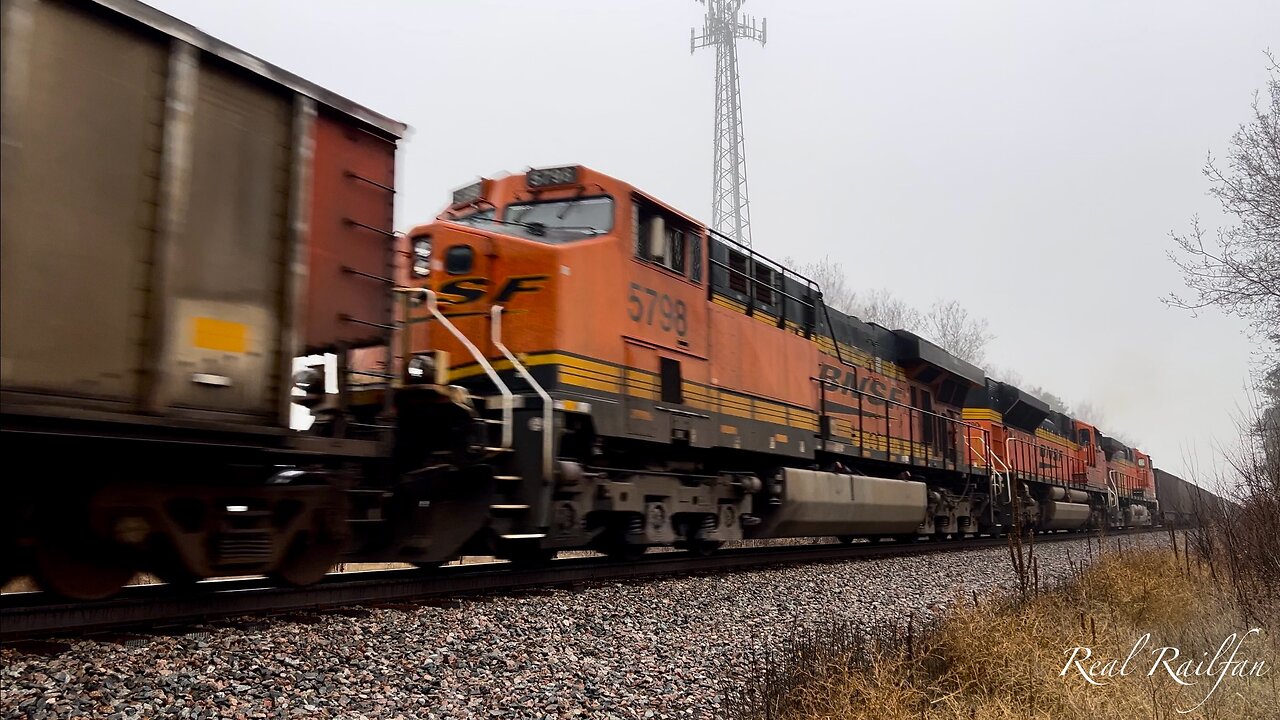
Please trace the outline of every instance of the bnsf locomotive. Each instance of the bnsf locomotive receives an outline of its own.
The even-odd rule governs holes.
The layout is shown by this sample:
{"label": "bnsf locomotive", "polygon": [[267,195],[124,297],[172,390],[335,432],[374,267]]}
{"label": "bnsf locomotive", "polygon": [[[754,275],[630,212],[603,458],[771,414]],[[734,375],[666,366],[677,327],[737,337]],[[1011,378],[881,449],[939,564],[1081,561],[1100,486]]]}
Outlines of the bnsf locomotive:
{"label": "bnsf locomotive", "polygon": [[436,222],[414,228],[406,238],[404,287],[421,288],[407,314],[409,360],[478,397],[482,414],[507,436],[490,443],[496,490],[488,524],[499,553],[513,558],[587,546],[625,556],[659,544],[705,551],[727,540],[808,536],[899,538],[1005,532],[1016,524],[1031,531],[1150,525],[1155,498],[1150,458],[1061,413],[912,333],[869,324],[825,306],[819,286],[627,184],[579,165],[538,169],[461,188]]}
{"label": "bnsf locomotive", "polygon": [[[546,168],[463,187],[438,219],[401,237],[392,231],[397,144],[407,128],[130,0],[12,0],[4,7],[1,418],[7,465],[0,514],[0,580],[29,573],[46,589],[75,599],[109,596],[140,569],[177,584],[215,576],[265,574],[295,585],[314,583],[340,559],[437,565],[465,553],[537,562],[562,549],[593,548],[625,559],[666,544],[706,553],[728,540],[817,536],[913,541],[922,537],[1149,525],[1157,507],[1150,459],[910,333],[866,323],[825,306],[820,287],[621,181],[580,166]],[[310,410],[306,430],[292,429],[295,403]],[[330,357],[294,373],[297,358]]]}

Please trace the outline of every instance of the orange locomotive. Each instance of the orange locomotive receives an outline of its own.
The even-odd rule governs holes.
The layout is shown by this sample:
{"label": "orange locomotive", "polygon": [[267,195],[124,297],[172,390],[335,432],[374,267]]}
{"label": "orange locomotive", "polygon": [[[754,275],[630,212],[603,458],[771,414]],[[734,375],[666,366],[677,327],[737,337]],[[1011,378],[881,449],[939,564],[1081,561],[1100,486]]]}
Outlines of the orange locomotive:
{"label": "orange locomotive", "polygon": [[[457,191],[448,210],[408,234],[403,283],[426,291],[408,310],[408,373],[461,385],[482,401],[492,433],[484,441],[498,489],[488,528],[500,554],[517,557],[588,545],[625,556],[662,543],[702,549],[742,537],[835,536],[881,538],[1005,531],[1019,521],[1027,528],[1070,530],[1099,525],[1144,524],[1154,499],[1148,459],[1100,436],[1093,427],[1050,413],[1047,406],[911,333],[862,322],[825,306],[817,284],[753,252],[624,182],[580,166],[565,166],[480,182]],[[1118,465],[1131,453],[1136,467]]]}

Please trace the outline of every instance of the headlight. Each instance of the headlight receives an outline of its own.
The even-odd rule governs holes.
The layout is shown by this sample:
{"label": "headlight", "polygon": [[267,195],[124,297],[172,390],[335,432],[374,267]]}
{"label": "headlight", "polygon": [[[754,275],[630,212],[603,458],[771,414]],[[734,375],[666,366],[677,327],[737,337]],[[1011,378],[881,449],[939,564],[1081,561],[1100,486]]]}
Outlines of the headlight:
{"label": "headlight", "polygon": [[434,358],[429,355],[416,355],[409,360],[407,367],[407,374],[410,382],[425,383],[431,381],[434,375],[435,367]]}
{"label": "headlight", "polygon": [[424,237],[415,239],[413,246],[413,272],[415,276],[422,277],[429,275],[430,266],[431,246],[430,239]]}
{"label": "headlight", "polygon": [[302,397],[294,396],[293,402],[308,408],[313,408],[325,400],[326,392],[326,377],[322,367],[305,367],[296,372],[293,377],[294,390],[302,393]]}
{"label": "headlight", "polygon": [[323,392],[324,375],[322,371],[314,367],[307,367],[301,369],[294,374],[293,379],[295,388],[305,393],[310,393],[318,391]]}

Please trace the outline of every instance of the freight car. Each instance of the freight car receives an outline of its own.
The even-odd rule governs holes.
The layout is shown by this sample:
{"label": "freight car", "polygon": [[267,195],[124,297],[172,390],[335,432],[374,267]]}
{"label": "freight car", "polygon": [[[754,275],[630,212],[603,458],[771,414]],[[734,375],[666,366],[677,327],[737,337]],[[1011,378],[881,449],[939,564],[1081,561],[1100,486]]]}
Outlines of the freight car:
{"label": "freight car", "polygon": [[1156,469],[1155,478],[1160,500],[1159,507],[1160,515],[1164,525],[1182,528],[1195,527],[1222,510],[1222,501],[1218,496],[1200,487],[1177,476],[1160,469]]}
{"label": "freight car", "polygon": [[[45,588],[76,598],[107,596],[141,568],[176,581],[221,575],[269,573],[297,585],[318,580],[346,547],[380,548],[408,559],[431,561],[454,553],[446,529],[413,544],[450,504],[419,505],[441,472],[420,472],[410,483],[399,478],[391,461],[425,466],[421,454],[448,451],[432,444],[432,421],[465,426],[473,412],[455,395],[432,385],[408,389],[395,399],[407,420],[393,431],[374,420],[392,396],[342,391],[330,399],[329,422],[307,436],[289,431],[294,356],[329,351],[344,359],[354,348],[389,345],[392,322],[394,159],[406,127],[131,0],[6,0],[3,5],[3,193],[0,403],[6,465],[0,524],[0,581],[30,571]],[[396,433],[417,433],[417,454],[393,455]],[[392,532],[395,523],[412,523],[416,532]]]}
{"label": "freight car", "polygon": [[[498,553],[517,559],[568,548],[591,547],[626,557],[658,544],[706,551],[727,540],[805,536],[910,540],[925,536],[1151,525],[1156,497],[1149,458],[973,366],[910,332],[868,324],[824,304],[819,286],[624,182],[581,166],[539,168],[462,187],[435,222],[412,229],[405,244],[409,286],[423,290],[409,322],[412,350],[441,352],[448,358],[448,378],[479,397],[491,423],[505,433],[491,467],[499,489],[489,524]],[[429,366],[439,354],[408,358]]]}

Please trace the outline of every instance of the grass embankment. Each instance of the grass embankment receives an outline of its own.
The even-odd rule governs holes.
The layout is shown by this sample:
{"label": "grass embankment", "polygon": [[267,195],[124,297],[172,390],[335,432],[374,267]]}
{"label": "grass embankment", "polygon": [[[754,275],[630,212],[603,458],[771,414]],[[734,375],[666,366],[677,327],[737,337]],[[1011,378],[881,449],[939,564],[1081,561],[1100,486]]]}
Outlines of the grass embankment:
{"label": "grass embankment", "polygon": [[[850,628],[809,629],[793,637],[781,653],[771,658],[738,701],[741,717],[799,720],[872,718],[885,720],[1053,718],[1057,719],[1280,718],[1280,644],[1277,640],[1279,610],[1260,623],[1245,623],[1228,584],[1215,581],[1213,572],[1171,549],[1112,551],[1059,586],[1036,594],[958,598],[939,620],[928,628],[889,630],[869,640]],[[1224,666],[1236,644],[1235,664]],[[1087,671],[1098,685],[1088,683],[1083,674]],[[1261,625],[1262,634],[1244,635]]]}

